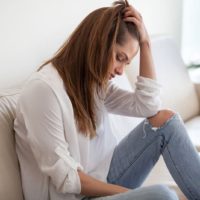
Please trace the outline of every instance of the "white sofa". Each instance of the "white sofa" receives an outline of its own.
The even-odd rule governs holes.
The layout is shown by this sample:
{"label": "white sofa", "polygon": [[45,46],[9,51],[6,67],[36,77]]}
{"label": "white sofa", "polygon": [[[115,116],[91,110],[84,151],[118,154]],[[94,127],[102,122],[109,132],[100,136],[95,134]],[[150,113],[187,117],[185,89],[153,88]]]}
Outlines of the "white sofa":
{"label": "white sofa", "polygon": [[[200,133],[197,132],[200,130],[200,101],[199,99],[200,93],[198,94],[192,82],[190,80],[186,68],[183,63],[179,53],[176,47],[171,39],[166,37],[157,37],[152,39],[152,48],[154,60],[157,67],[157,72],[158,78],[164,88],[162,96],[165,107],[171,108],[180,113],[180,114],[186,123],[187,130],[197,149],[200,150]],[[20,177],[18,162],[15,151],[15,144],[13,128],[13,123],[15,116],[15,108],[18,97],[20,94],[20,88],[18,89],[13,89],[2,92],[0,92],[0,199],[7,200],[22,200],[23,196]],[[137,119],[111,115],[110,117],[113,128],[117,132],[119,139],[126,135],[128,131],[134,127],[142,119]],[[147,185],[157,183],[163,183],[175,185],[173,182],[161,160],[147,179],[143,185]],[[131,70],[127,71],[130,82],[134,85],[135,73]],[[123,79],[126,83],[125,87],[130,87],[126,81],[126,79]],[[198,84],[197,87],[200,87]]]}

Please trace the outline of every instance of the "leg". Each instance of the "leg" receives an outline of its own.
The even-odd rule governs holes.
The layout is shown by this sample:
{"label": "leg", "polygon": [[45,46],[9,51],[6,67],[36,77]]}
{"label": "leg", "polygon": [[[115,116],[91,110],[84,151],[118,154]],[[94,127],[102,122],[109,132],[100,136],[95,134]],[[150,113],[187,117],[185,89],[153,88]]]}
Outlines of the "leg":
{"label": "leg", "polygon": [[167,110],[162,110],[158,112],[155,116],[151,117],[148,118],[149,121],[152,127],[158,127],[158,128],[160,127],[175,114],[173,111]]}
{"label": "leg", "polygon": [[[178,115],[174,115],[173,120],[170,120],[166,125],[162,127],[157,129],[157,132],[163,136],[164,140],[163,151],[162,150],[163,157],[168,168],[171,174],[178,185],[183,192],[187,197],[187,198],[192,200],[196,200],[200,199],[200,158],[197,151],[190,140],[185,128],[183,122]],[[153,126],[160,126],[160,119],[164,118],[161,113],[154,117],[149,119],[150,124]],[[167,115],[174,114],[169,112],[168,110]]]}
{"label": "leg", "polygon": [[177,196],[176,196],[175,192],[171,191],[168,187],[160,185],[154,185],[156,186],[151,186],[147,187],[139,188],[123,193],[110,196],[100,197],[95,198],[87,197],[83,198],[83,200],[122,200],[178,200]]}
{"label": "leg", "polygon": [[[153,166],[160,153],[162,153],[167,166],[170,172],[184,194],[190,199],[200,199],[200,190],[199,192],[200,184],[200,159],[198,154],[190,140],[186,131],[184,125],[179,116],[170,111],[161,111],[155,116],[148,119],[133,130],[127,137],[122,140],[115,150],[108,175],[108,182],[117,184],[132,188],[139,186]],[[143,133],[144,134],[143,141],[141,138]]]}
{"label": "leg", "polygon": [[[197,151],[190,140],[182,121],[178,115],[174,115],[168,123],[161,127],[156,130],[158,134],[163,136],[163,142],[164,140],[162,151],[163,157],[168,168],[171,174],[178,185],[183,192],[187,197],[188,199],[192,200],[196,200],[200,199],[200,158]],[[157,124],[157,120],[155,116],[154,118],[148,120],[153,126]],[[150,127],[147,126],[146,128],[147,132]]]}
{"label": "leg", "polygon": [[[140,186],[143,182],[157,161],[161,153],[161,149],[163,144],[163,137],[155,132],[152,128],[148,133],[145,129],[146,124],[149,122],[144,121],[135,128],[135,129],[122,140],[116,148],[114,152],[110,167],[109,173],[107,178],[108,182],[124,186],[130,188],[136,188]],[[165,112],[159,112],[159,122],[161,122],[168,119],[167,118],[171,117],[171,114],[167,116],[161,113]],[[156,121],[154,116],[150,120],[155,123]],[[162,114],[163,118],[161,121],[160,115]],[[154,125],[158,125],[158,121],[157,123]]]}

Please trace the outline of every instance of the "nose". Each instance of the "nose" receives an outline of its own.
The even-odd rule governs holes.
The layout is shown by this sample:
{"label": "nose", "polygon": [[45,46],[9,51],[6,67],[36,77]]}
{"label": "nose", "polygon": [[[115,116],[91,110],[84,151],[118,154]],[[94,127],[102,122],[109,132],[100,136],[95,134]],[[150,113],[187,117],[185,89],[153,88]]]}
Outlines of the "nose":
{"label": "nose", "polygon": [[124,70],[124,66],[122,64],[120,67],[119,65],[116,69],[115,67],[115,74],[120,75],[122,75]]}

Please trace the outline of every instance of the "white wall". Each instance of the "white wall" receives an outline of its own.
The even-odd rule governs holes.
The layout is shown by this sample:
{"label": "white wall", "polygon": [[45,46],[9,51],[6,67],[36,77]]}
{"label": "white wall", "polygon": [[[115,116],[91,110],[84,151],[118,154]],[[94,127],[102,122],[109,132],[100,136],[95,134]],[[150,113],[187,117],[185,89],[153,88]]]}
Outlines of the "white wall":
{"label": "white wall", "polygon": [[133,0],[129,2],[134,2],[136,6],[142,14],[148,30],[151,35],[164,34],[168,34],[174,37],[174,38],[176,42],[180,49],[181,39],[182,19],[182,7],[183,1],[181,0]]}
{"label": "white wall", "polygon": [[184,13],[183,20],[183,24],[182,28],[183,32],[182,37],[182,55],[184,60],[186,64],[190,64],[192,63],[196,64],[200,64],[200,27],[199,23],[200,15],[200,1],[198,0],[184,0],[183,7],[183,15]]}
{"label": "white wall", "polygon": [[[32,72],[44,61],[50,57],[59,47],[65,40],[69,34],[88,13],[94,9],[103,6],[108,6],[114,1],[108,0],[75,0],[71,1],[63,0],[0,0],[0,81],[0,89],[4,88],[8,88],[25,79]],[[148,30],[150,34],[170,34],[174,37],[178,45],[180,46],[182,5],[182,0],[129,0],[139,9],[142,14]]]}

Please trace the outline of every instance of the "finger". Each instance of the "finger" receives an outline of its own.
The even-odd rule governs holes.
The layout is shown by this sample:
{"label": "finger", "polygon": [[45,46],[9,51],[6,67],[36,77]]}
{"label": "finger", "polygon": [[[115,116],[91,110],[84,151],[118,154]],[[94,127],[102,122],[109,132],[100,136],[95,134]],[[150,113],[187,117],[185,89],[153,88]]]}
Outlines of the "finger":
{"label": "finger", "polygon": [[130,8],[126,8],[123,13],[125,17],[126,16],[134,16],[141,20],[142,20],[142,16],[137,10],[132,7],[128,7]]}
{"label": "finger", "polygon": [[132,6],[129,6],[129,9],[131,9],[138,13],[140,12],[134,7]]}
{"label": "finger", "polygon": [[124,13],[124,17],[135,17],[139,20],[142,20],[142,16],[138,13],[134,13],[133,11],[128,11]]}
{"label": "finger", "polygon": [[124,21],[129,22],[133,22],[138,28],[141,24],[141,23],[136,17],[127,17],[123,19]]}
{"label": "finger", "polygon": [[125,3],[128,8],[129,4],[127,0],[125,0]]}

